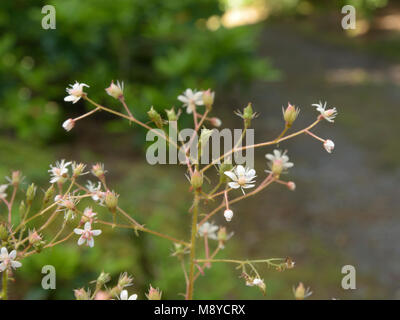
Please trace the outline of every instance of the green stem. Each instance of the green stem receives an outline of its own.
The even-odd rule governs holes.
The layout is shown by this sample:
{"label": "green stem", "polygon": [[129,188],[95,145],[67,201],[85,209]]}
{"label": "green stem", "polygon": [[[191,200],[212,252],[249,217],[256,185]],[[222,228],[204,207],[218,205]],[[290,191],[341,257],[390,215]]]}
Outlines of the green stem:
{"label": "green stem", "polygon": [[195,193],[193,211],[192,220],[191,239],[190,256],[189,279],[187,298],[188,300],[192,300],[193,298],[194,285],[195,267],[196,242],[197,227],[199,199],[199,195],[197,191]]}
{"label": "green stem", "polygon": [[3,273],[2,284],[2,296],[1,294],[2,300],[7,300],[8,298],[7,290],[8,278],[8,272],[6,269]]}

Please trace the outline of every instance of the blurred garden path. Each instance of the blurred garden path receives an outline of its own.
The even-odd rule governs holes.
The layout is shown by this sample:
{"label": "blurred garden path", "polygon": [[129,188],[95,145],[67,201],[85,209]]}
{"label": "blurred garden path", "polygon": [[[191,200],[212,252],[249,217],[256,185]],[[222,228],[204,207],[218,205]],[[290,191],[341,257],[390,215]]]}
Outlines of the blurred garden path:
{"label": "blurred garden path", "polygon": [[[256,110],[262,114],[255,122],[256,141],[275,135],[281,131],[281,106],[290,102],[301,108],[300,118],[293,131],[313,121],[317,113],[311,105],[320,100],[338,108],[339,114],[334,125],[323,123],[315,131],[323,137],[332,139],[337,144],[333,154],[327,154],[320,143],[308,137],[303,137],[279,146],[289,150],[289,155],[296,165],[287,177],[296,181],[297,189],[295,193],[281,192],[278,187],[271,189],[272,195],[260,196],[252,210],[257,217],[256,226],[266,235],[263,241],[268,241],[271,230],[279,230],[290,237],[286,248],[288,253],[296,257],[308,256],[311,249],[306,244],[305,238],[317,239],[326,245],[324,254],[343,257],[333,266],[337,273],[336,283],[339,299],[345,290],[340,291],[340,271],[343,264],[350,264],[356,267],[358,274],[365,274],[366,278],[358,279],[356,292],[347,298],[373,297],[400,298],[400,233],[399,160],[398,129],[400,89],[400,65],[351,47],[351,40],[346,44],[332,44],[324,34],[302,32],[292,24],[267,24],[262,34],[260,55],[270,57],[277,68],[283,71],[283,80],[274,84],[257,83],[239,99],[244,103],[252,100]],[[259,173],[265,166],[264,152],[259,152],[261,158],[255,163]],[[323,264],[315,266],[315,273],[324,273]],[[254,246],[260,246],[259,240],[248,235],[248,240],[254,239]],[[330,298],[318,295],[318,288],[313,287],[319,298]],[[314,279],[313,286],[319,286]],[[318,264],[318,257],[313,260]]]}

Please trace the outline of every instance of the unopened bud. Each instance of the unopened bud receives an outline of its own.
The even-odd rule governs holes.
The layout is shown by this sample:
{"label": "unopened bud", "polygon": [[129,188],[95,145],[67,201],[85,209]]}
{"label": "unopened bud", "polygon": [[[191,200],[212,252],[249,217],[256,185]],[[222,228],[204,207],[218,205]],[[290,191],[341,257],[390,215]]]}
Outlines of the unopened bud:
{"label": "unopened bud", "polygon": [[210,118],[209,122],[215,127],[220,127],[222,125],[222,121],[218,118],[216,117],[212,117],[214,118]]}
{"label": "unopened bud", "polygon": [[8,233],[7,229],[4,224],[0,223],[0,240],[4,241],[7,240],[8,237]]}
{"label": "unopened bud", "polygon": [[26,200],[28,205],[31,205],[35,197],[37,188],[33,182],[28,188],[26,194]]}
{"label": "unopened bud", "polygon": [[214,101],[215,92],[213,92],[209,89],[205,91],[204,90],[202,96],[203,102],[208,111],[211,111]]}
{"label": "unopened bud", "polygon": [[233,215],[233,211],[229,209],[226,209],[224,212],[224,216],[227,222],[230,222],[232,219]]}
{"label": "unopened bud", "polygon": [[109,87],[105,89],[107,93],[108,94],[114,98],[117,99],[119,99],[123,97],[123,89],[124,85],[123,82],[119,83],[121,82],[117,81],[117,85],[112,81]]}
{"label": "unopened bud", "polygon": [[163,121],[160,115],[152,106],[150,110],[147,113],[150,119],[157,127],[161,129],[163,126]]}
{"label": "unopened bud", "polygon": [[296,185],[293,181],[289,181],[287,184],[287,187],[290,189],[288,190],[294,191],[296,189]]}
{"label": "unopened bud", "polygon": [[97,178],[101,180],[104,179],[104,176],[106,172],[104,169],[104,165],[100,163],[96,163],[96,164],[92,166],[92,170],[91,171],[93,175],[97,177]]}
{"label": "unopened bud", "polygon": [[101,273],[97,279],[96,282],[97,286],[100,287],[104,286],[105,284],[111,280],[111,278],[110,274],[102,272]]}
{"label": "unopened bud", "polygon": [[55,192],[55,188],[54,185],[52,185],[46,190],[43,200],[43,204],[45,205],[49,203],[53,198]]}
{"label": "unopened bud", "polygon": [[11,184],[15,187],[17,187],[21,181],[21,176],[22,176],[20,171],[13,171],[12,174],[11,180]]}
{"label": "unopened bud", "polygon": [[254,117],[255,115],[253,111],[252,105],[250,102],[244,109],[243,113],[243,117],[245,124],[246,127],[250,127],[251,123],[251,121]]}
{"label": "unopened bud", "polygon": [[78,163],[74,162],[72,165],[73,173],[73,178],[75,178],[83,174],[84,169],[85,171],[86,165],[82,163]]}
{"label": "unopened bud", "polygon": [[119,195],[117,195],[113,190],[112,192],[108,191],[107,190],[105,197],[105,203],[107,207],[110,211],[114,213],[115,212],[118,205],[118,199]]}
{"label": "unopened bud", "polygon": [[150,288],[148,293],[146,294],[145,294],[148,300],[161,300],[162,292],[157,288],[158,289],[153,288],[150,284]]}
{"label": "unopened bud", "polygon": [[169,110],[166,109],[165,111],[167,115],[168,120],[171,121],[177,121],[178,118],[176,113],[175,112],[174,108],[172,108]]}
{"label": "unopened bud", "polygon": [[90,293],[86,292],[85,289],[81,288],[82,289],[76,289],[75,288],[74,293],[76,300],[90,300]]}
{"label": "unopened bud", "polygon": [[70,118],[70,119],[65,120],[62,125],[62,126],[66,131],[70,131],[74,128],[75,124],[75,121],[74,120]]}
{"label": "unopened bud", "polygon": [[42,238],[38,232],[34,230],[30,231],[29,232],[29,237],[28,235],[29,243],[33,245],[40,241],[42,241]]}
{"label": "unopened bud", "polygon": [[288,102],[288,106],[285,111],[283,108],[282,108],[284,120],[285,120],[287,126],[290,127],[291,127],[293,123],[296,119],[301,109],[297,108],[289,103]]}
{"label": "unopened bud", "polygon": [[118,285],[120,288],[124,288],[124,287],[132,285],[133,281],[133,278],[126,273],[128,272],[125,272],[121,274],[118,281]]}
{"label": "unopened bud", "polygon": [[22,216],[24,216],[26,211],[26,205],[24,201],[21,201],[19,208],[19,214]]}
{"label": "unopened bud", "polygon": [[334,146],[335,146],[333,141],[328,139],[328,140],[325,141],[323,145],[325,149],[328,153],[332,153],[332,152],[334,148]]}
{"label": "unopened bud", "polygon": [[198,189],[202,187],[203,183],[203,177],[202,173],[200,173],[196,168],[195,170],[191,177],[191,184],[194,189]]}

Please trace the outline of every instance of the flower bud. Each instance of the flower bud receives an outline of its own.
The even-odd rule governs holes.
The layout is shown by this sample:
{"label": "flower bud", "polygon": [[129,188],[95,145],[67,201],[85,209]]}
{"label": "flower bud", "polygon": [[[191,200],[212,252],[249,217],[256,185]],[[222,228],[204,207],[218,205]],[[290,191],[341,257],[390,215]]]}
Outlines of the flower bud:
{"label": "flower bud", "polygon": [[218,118],[216,117],[212,117],[214,118],[210,118],[209,122],[215,127],[220,127],[222,125],[222,121]]}
{"label": "flower bud", "polygon": [[43,205],[45,205],[49,203],[53,198],[55,192],[55,188],[54,185],[52,185],[46,190],[43,200]]}
{"label": "flower bud", "polygon": [[85,289],[81,288],[82,289],[76,289],[75,288],[74,293],[76,300],[90,300],[90,293],[86,292]]}
{"label": "flower bud", "polygon": [[289,181],[287,184],[287,187],[290,189],[288,190],[294,191],[296,189],[296,185],[293,181]]}
{"label": "flower bud", "polygon": [[196,168],[195,170],[191,177],[191,184],[194,189],[198,189],[202,187],[203,183],[203,177],[202,173],[200,173]]}
{"label": "flower bud", "polygon": [[332,153],[332,152],[334,148],[334,146],[335,146],[333,141],[328,139],[328,140],[325,141],[323,145],[326,150],[328,153]]}
{"label": "flower bud", "polygon": [[118,281],[118,285],[120,288],[124,288],[124,287],[132,285],[133,281],[133,278],[126,273],[128,272],[125,272],[121,274]]}
{"label": "flower bud", "polygon": [[105,199],[105,203],[107,207],[111,212],[115,212],[118,204],[118,199],[119,195],[117,195],[113,190],[112,192],[108,191],[106,193]]}
{"label": "flower bud", "polygon": [[177,121],[178,118],[176,113],[175,112],[174,108],[172,108],[169,110],[166,109],[165,111],[167,115],[169,121]]}
{"label": "flower bud", "polygon": [[105,291],[99,290],[94,299],[95,300],[109,300],[110,298],[110,294]]}
{"label": "flower bud", "polygon": [[42,237],[40,235],[37,231],[33,230],[31,231],[30,229],[28,239],[30,244],[34,245],[35,244],[40,241],[42,241]]}
{"label": "flower bud", "polygon": [[37,188],[33,182],[28,188],[26,194],[26,200],[28,205],[31,205],[35,197]]}
{"label": "flower bud", "polygon": [[0,223],[0,240],[5,241],[6,241],[8,237],[8,233],[7,229],[3,223]]}
{"label": "flower bud", "polygon": [[74,213],[75,207],[72,211],[72,209],[68,209],[65,213],[64,215],[64,219],[67,221],[73,221],[75,218],[75,211]]}
{"label": "flower bud", "polygon": [[20,184],[21,180],[21,172],[19,171],[13,171],[12,174],[11,180],[11,184],[15,187],[16,187]]}
{"label": "flower bud", "polygon": [[91,171],[93,175],[100,179],[100,180],[104,178],[105,171],[104,169],[104,165],[100,163],[96,163],[98,164],[93,165]]}
{"label": "flower bud", "polygon": [[74,120],[70,118],[63,122],[62,126],[65,130],[69,132],[70,131],[74,128],[75,124],[75,121]]}
{"label": "flower bud", "polygon": [[233,215],[233,211],[228,209],[227,208],[224,212],[224,216],[227,222],[230,222],[232,219]]}
{"label": "flower bud", "polygon": [[102,272],[101,273],[97,279],[96,281],[96,285],[99,287],[101,287],[105,285],[105,284],[111,280],[111,278],[110,274]]}
{"label": "flower bud", "polygon": [[73,178],[75,178],[83,174],[84,169],[85,171],[86,165],[82,163],[77,163],[75,162],[72,164]]}
{"label": "flower bud", "polygon": [[304,286],[302,282],[300,282],[296,289],[294,291],[295,298],[298,300],[303,300],[305,297],[305,293],[306,291]]}
{"label": "flower bud", "polygon": [[245,124],[246,127],[249,127],[251,125],[251,121],[254,117],[255,115],[252,108],[252,104],[250,102],[247,106],[247,107],[244,108],[243,117]]}
{"label": "flower bud", "polygon": [[108,95],[109,95],[116,99],[119,99],[123,97],[123,86],[124,88],[123,82],[119,83],[121,82],[117,81],[117,85],[112,81],[109,87],[105,89]]}
{"label": "flower bud", "polygon": [[296,119],[301,109],[297,108],[289,103],[288,102],[288,106],[285,111],[283,108],[282,108],[284,120],[285,120],[287,126],[290,127],[291,127],[293,123]]}
{"label": "flower bud", "polygon": [[203,102],[205,106],[208,111],[211,111],[214,101],[215,92],[213,92],[209,89],[205,91],[204,90],[202,96]]}
{"label": "flower bud", "polygon": [[150,286],[149,293],[145,294],[148,300],[161,300],[162,293],[158,288],[156,289],[151,286],[151,283]]}
{"label": "flower bud", "polygon": [[152,106],[150,110],[147,113],[150,119],[157,127],[161,129],[163,126],[163,121],[160,115]]}

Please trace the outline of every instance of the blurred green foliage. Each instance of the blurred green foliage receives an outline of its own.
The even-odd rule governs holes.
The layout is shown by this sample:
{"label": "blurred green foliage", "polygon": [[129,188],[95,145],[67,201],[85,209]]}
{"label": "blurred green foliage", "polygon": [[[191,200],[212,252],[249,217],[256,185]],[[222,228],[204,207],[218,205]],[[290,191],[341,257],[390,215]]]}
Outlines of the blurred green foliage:
{"label": "blurred green foliage", "polygon": [[[113,78],[125,81],[127,100],[139,115],[145,113],[150,105],[163,109],[177,103],[176,96],[187,87],[202,89],[210,87],[223,87],[233,83],[244,83],[255,78],[266,80],[276,78],[277,73],[265,59],[255,58],[257,26],[248,26],[232,29],[220,28],[214,31],[207,29],[207,19],[211,16],[223,14],[218,1],[212,0],[98,0],[40,1],[15,0],[0,2],[0,28],[2,36],[0,40],[0,128],[10,130],[22,138],[42,141],[55,138],[60,131],[60,122],[67,112],[70,117],[72,106],[63,102],[67,85],[75,80],[89,84],[91,88],[87,90],[92,97],[100,101],[115,102],[103,92]],[[42,15],[41,10],[45,4],[55,5],[56,13],[56,30],[44,30],[41,26]],[[73,110],[80,111],[74,104]]]}

